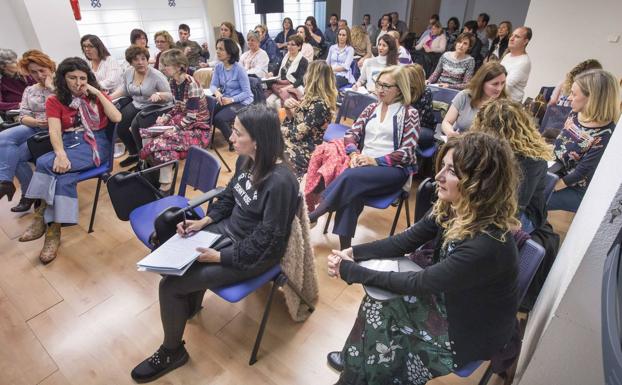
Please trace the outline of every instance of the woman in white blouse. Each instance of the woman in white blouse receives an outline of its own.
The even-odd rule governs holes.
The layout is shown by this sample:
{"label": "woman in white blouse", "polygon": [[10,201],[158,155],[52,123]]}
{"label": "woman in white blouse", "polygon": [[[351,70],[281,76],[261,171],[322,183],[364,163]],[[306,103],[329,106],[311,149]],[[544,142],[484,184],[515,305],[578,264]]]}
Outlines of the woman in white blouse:
{"label": "woman in white blouse", "polygon": [[86,34],[82,37],[80,42],[82,50],[92,71],[95,75],[98,82],[104,91],[111,93],[121,85],[122,81],[123,68],[119,64],[110,54],[100,39],[95,35]]}
{"label": "woman in white blouse", "polygon": [[303,43],[301,51],[303,56],[309,63],[314,60],[314,51],[312,46],[309,42],[311,38],[308,28],[304,25],[299,25],[296,29],[297,34],[303,39]]}
{"label": "woman in white blouse", "polygon": [[375,93],[375,81],[382,70],[388,66],[394,65],[398,65],[398,54],[397,45],[395,39],[386,33],[378,41],[378,56],[365,60],[365,61],[361,70],[361,74],[358,80],[351,89],[357,91],[364,86],[369,93]]}
{"label": "woman in white blouse", "polygon": [[267,77],[269,61],[269,58],[266,52],[260,48],[260,42],[258,34],[251,30],[247,35],[247,43],[249,50],[243,53],[240,58],[240,64],[245,68],[248,75],[254,75],[260,78],[264,78]]}

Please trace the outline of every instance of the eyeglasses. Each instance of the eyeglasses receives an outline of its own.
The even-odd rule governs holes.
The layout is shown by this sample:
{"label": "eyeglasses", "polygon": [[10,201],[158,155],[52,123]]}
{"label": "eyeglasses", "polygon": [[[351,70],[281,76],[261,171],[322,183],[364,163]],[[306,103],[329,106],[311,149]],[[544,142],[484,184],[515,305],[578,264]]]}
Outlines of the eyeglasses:
{"label": "eyeglasses", "polygon": [[155,42],[156,44],[167,43],[167,41],[165,40],[157,40],[156,38]]}
{"label": "eyeglasses", "polygon": [[396,84],[389,84],[378,81],[376,81],[375,84],[377,89],[383,89],[387,90],[394,87],[398,87],[397,86]]}
{"label": "eyeglasses", "polygon": [[83,44],[82,47],[83,49],[87,49],[96,48],[93,45],[89,44]]}

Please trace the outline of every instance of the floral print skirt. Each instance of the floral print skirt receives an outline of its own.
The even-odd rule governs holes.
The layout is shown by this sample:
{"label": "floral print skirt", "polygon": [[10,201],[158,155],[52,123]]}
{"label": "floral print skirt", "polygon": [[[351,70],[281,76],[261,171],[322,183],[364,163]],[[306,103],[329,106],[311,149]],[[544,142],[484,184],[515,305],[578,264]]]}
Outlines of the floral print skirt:
{"label": "floral print skirt", "polygon": [[342,352],[345,367],[337,384],[360,385],[364,384],[373,385],[400,384],[423,385],[432,378],[452,373],[454,355],[448,333],[448,327],[445,307],[441,296],[428,295],[419,297],[407,296],[381,301],[365,296],[360,307],[355,323]]}

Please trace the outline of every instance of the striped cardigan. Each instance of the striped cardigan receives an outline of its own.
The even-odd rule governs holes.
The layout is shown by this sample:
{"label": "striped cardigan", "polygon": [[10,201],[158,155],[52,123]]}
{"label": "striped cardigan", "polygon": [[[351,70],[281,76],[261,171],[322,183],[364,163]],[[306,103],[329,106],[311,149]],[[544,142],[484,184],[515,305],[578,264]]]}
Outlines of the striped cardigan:
{"label": "striped cardigan", "polygon": [[[375,159],[378,166],[397,167],[406,168],[409,172],[413,174],[417,172],[416,156],[415,151],[421,127],[417,110],[410,105],[406,105],[399,109],[393,118],[393,133],[394,151],[385,155]],[[380,112],[376,110],[380,103],[372,103],[362,112],[351,128],[347,130],[344,139],[345,150],[348,155],[353,152],[359,152],[364,148],[365,130],[366,124]]]}

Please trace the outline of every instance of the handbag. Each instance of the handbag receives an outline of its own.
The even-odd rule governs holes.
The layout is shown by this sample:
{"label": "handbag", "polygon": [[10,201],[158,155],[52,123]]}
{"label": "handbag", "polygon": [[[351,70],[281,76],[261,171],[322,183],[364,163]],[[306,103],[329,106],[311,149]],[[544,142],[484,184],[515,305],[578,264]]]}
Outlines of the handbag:
{"label": "handbag", "polygon": [[39,132],[30,137],[27,141],[27,145],[30,152],[32,156],[34,163],[41,156],[49,152],[54,151],[51,143],[50,138],[49,132]]}

